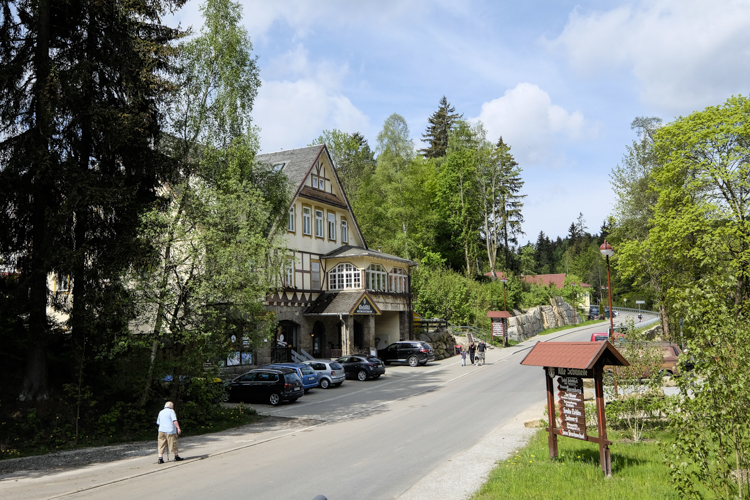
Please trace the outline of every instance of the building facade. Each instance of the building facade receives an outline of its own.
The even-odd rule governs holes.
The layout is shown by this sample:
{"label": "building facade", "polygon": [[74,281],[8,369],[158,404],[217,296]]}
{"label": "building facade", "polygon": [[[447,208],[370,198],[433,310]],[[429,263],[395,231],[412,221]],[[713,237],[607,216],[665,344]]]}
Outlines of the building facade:
{"label": "building facade", "polygon": [[369,352],[410,336],[412,313],[410,274],[416,262],[368,248],[338,177],[326,145],[317,145],[304,148],[259,155],[256,160],[273,169],[282,171],[291,182],[293,192],[286,222],[286,260],[281,276],[281,290],[266,298],[266,308],[275,313],[278,323],[276,337],[268,346],[255,350],[257,365],[279,359],[291,351],[319,358],[330,358],[348,354]]}

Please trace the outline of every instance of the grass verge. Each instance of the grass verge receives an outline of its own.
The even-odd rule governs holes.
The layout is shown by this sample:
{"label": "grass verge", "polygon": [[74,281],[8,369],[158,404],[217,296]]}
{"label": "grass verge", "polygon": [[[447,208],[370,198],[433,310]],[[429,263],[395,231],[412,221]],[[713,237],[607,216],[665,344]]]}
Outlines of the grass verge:
{"label": "grass verge", "polygon": [[606,323],[606,320],[587,320],[575,325],[569,325],[548,329],[543,331],[538,334],[540,335],[545,335],[561,331],[584,326],[602,323]]}
{"label": "grass verge", "polygon": [[501,499],[589,500],[634,498],[641,499],[679,499],[678,493],[670,485],[668,467],[664,464],[659,442],[672,441],[672,435],[665,431],[652,431],[645,435],[645,442],[634,443],[627,440],[622,432],[612,431],[607,434],[614,444],[610,447],[613,473],[612,478],[605,478],[600,468],[598,445],[570,438],[558,438],[559,458],[549,459],[546,431],[539,431],[525,448],[497,466],[491,473],[488,481],[471,499],[476,500]]}

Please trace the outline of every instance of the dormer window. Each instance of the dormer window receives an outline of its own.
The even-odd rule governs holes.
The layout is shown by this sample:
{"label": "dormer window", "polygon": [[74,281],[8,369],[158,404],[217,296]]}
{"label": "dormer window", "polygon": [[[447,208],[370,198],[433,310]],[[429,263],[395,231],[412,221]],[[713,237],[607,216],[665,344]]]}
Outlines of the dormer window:
{"label": "dormer window", "polygon": [[315,175],[311,175],[311,183],[313,188],[325,191],[325,179],[326,178]]}

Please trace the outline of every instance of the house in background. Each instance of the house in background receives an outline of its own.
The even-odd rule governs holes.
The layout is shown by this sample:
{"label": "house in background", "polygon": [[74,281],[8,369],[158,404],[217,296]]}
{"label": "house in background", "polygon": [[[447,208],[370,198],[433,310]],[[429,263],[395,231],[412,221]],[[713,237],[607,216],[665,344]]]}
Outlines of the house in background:
{"label": "house in background", "polygon": [[[286,240],[287,258],[282,274],[282,289],[266,298],[266,308],[275,313],[278,323],[276,339],[267,347],[253,349],[257,360],[250,361],[258,364],[290,358],[292,352],[325,358],[370,351],[410,337],[412,312],[410,270],[416,262],[368,248],[338,177],[331,156],[324,144],[303,148],[258,155],[259,162],[284,173],[291,183],[293,192],[286,222]],[[252,349],[252,346],[239,346],[234,359],[242,363],[244,349]]]}
{"label": "house in background", "polygon": [[[542,286],[549,286],[554,284],[558,289],[562,290],[564,285],[564,281],[567,275],[563,273],[560,274],[521,275],[520,279],[530,284],[534,284]],[[591,285],[586,283],[575,283],[577,302],[576,306],[587,310],[591,303]],[[500,271],[495,273],[497,279],[505,278],[505,274]],[[492,271],[484,274],[486,277],[492,277]]]}

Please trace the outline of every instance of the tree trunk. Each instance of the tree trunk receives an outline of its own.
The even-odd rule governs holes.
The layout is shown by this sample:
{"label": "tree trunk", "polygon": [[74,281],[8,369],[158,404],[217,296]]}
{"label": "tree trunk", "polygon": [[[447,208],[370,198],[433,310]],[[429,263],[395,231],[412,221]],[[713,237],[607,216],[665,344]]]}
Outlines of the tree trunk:
{"label": "tree trunk", "polygon": [[21,392],[19,399],[23,401],[28,400],[42,401],[48,399],[48,380],[46,344],[40,341],[30,343],[27,359],[25,374]]}
{"label": "tree trunk", "polygon": [[35,126],[32,132],[33,147],[37,150],[31,152],[33,159],[32,168],[33,172],[32,189],[33,202],[32,217],[33,223],[32,234],[31,263],[29,271],[30,300],[29,319],[29,349],[22,389],[19,398],[23,400],[45,400],[48,396],[48,382],[46,349],[48,330],[47,306],[48,296],[47,277],[51,270],[48,257],[50,243],[47,228],[47,210],[49,201],[49,175],[50,163],[48,137],[50,126],[50,105],[47,93],[47,86],[50,72],[49,51],[50,40],[49,29],[50,7],[49,0],[39,0],[37,12],[37,35],[34,59],[35,87]]}
{"label": "tree trunk", "polygon": [[670,332],[668,318],[664,304],[661,301],[659,305],[659,310],[661,322],[663,330],[664,339],[669,341],[670,336]]}

